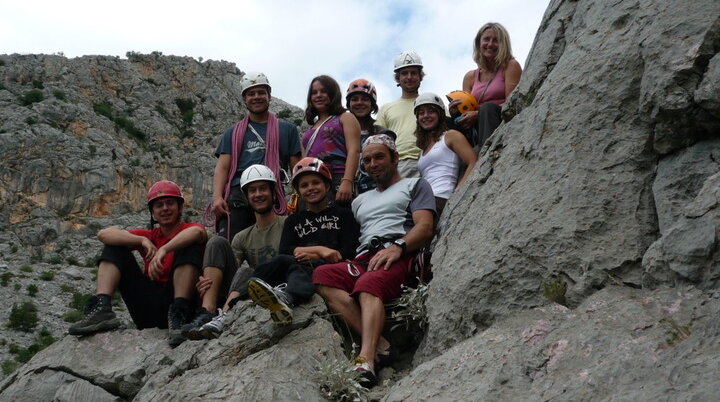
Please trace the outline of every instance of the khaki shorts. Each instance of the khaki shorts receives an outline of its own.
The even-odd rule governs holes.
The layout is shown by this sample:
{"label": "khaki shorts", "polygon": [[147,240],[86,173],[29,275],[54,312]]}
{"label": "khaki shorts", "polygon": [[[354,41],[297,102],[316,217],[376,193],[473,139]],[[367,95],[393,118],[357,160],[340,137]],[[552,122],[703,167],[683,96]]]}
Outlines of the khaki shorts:
{"label": "khaki shorts", "polygon": [[398,172],[402,178],[420,178],[420,173],[417,167],[418,159],[404,159],[399,161],[398,166]]}

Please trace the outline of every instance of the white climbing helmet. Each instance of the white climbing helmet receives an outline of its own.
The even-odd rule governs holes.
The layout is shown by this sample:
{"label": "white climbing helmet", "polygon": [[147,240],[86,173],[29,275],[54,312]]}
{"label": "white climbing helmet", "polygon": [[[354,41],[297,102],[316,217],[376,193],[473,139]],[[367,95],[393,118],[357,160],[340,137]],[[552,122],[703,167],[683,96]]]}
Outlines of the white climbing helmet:
{"label": "white climbing helmet", "polygon": [[406,67],[411,67],[415,66],[422,69],[423,65],[421,59],[417,53],[413,51],[404,51],[397,55],[394,60],[394,72]]}
{"label": "white climbing helmet", "polygon": [[244,170],[241,176],[240,186],[244,190],[246,185],[258,181],[268,181],[275,185],[276,181],[275,175],[267,166],[259,164],[255,164],[250,166]]}
{"label": "white climbing helmet", "polygon": [[270,87],[269,81],[265,74],[261,72],[247,72],[243,77],[241,81],[241,95],[244,96],[245,91],[251,88],[258,86],[267,86],[269,92],[271,89],[271,85]]}
{"label": "white climbing helmet", "polygon": [[433,93],[424,93],[420,95],[415,99],[414,106],[414,113],[418,114],[417,113],[418,108],[423,105],[429,104],[434,106],[438,108],[443,114],[445,110],[445,106],[442,98],[437,95]]}

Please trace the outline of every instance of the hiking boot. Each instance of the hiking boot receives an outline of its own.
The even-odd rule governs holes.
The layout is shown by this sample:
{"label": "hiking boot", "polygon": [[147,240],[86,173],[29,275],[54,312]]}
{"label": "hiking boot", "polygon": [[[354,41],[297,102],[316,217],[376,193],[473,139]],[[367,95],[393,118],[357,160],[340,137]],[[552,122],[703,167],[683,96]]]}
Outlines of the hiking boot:
{"label": "hiking boot", "polygon": [[199,332],[202,339],[214,339],[219,337],[222,333],[224,329],[224,318],[226,313],[222,310],[218,308],[218,314],[209,322],[205,324],[201,327]]}
{"label": "hiking boot", "polygon": [[283,325],[291,324],[293,319],[292,304],[290,296],[284,291],[286,284],[280,285],[274,288],[260,279],[256,278],[251,278],[248,283],[248,293],[251,299],[258,305],[270,310],[272,319],[276,324]]}
{"label": "hiking boot", "polygon": [[111,330],[118,328],[121,324],[120,320],[116,316],[112,309],[111,305],[96,295],[89,298],[85,307],[84,313],[85,317],[82,321],[76,323],[68,328],[69,335],[90,335],[99,332]]}
{"label": "hiking boot", "polygon": [[200,330],[203,325],[209,322],[213,319],[213,315],[208,311],[204,308],[201,308],[201,312],[197,314],[193,320],[189,323],[181,326],[181,332],[182,336],[188,339],[193,340],[199,340],[204,338],[200,335]]}
{"label": "hiking boot", "polygon": [[358,356],[354,359],[353,363],[355,366],[355,371],[360,373],[360,382],[362,386],[369,389],[377,385],[377,378],[372,367],[369,364],[365,358],[360,356]]}
{"label": "hiking boot", "polygon": [[168,312],[168,344],[173,348],[181,344],[186,338],[182,336],[181,329],[182,325],[188,321],[189,312],[190,308],[187,300],[179,298],[177,298],[170,304]]}

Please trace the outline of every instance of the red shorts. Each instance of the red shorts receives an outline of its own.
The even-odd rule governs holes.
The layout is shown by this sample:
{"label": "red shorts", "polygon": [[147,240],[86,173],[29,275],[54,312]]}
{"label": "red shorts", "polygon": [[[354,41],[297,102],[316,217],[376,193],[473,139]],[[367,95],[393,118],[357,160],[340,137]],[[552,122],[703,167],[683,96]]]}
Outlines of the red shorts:
{"label": "red shorts", "polygon": [[367,253],[349,262],[343,262],[322,265],[316,268],[313,272],[312,280],[315,285],[322,285],[340,289],[347,291],[352,297],[361,292],[369,293],[381,299],[384,303],[399,297],[402,291],[401,287],[406,281],[414,258],[414,254],[403,256],[390,266],[388,270],[380,269],[368,272],[366,270],[367,263],[374,254]]}

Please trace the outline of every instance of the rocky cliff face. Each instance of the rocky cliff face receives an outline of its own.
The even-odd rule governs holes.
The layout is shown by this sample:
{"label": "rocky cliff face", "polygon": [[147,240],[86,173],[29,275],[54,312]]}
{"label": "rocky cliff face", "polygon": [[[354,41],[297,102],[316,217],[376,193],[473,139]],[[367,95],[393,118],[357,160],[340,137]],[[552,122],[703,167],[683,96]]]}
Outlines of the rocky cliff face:
{"label": "rocky cliff face", "polygon": [[[479,166],[466,187],[458,190],[446,207],[433,258],[435,276],[427,294],[429,329],[414,359],[414,369],[398,381],[383,372],[381,378],[390,379],[373,397],[397,400],[609,400],[625,399],[716,400],[720,357],[718,236],[720,192],[720,2],[709,0],[692,2],[559,0],[549,4],[520,84],[504,109],[510,121],[499,128],[482,151]],[[304,309],[307,318],[288,334],[270,328],[266,317],[248,305],[239,309],[230,334],[214,341],[181,345],[175,352],[160,344],[157,333],[122,332],[85,339],[65,339],[40,354],[0,385],[0,395],[6,399],[40,394],[45,399],[69,400],[80,389],[111,399],[321,399],[310,382],[308,360],[342,355],[318,303]],[[9,211],[52,198],[30,173],[1,183],[16,189],[13,206],[2,205],[10,228],[22,227]],[[88,348],[94,356],[123,354],[133,364],[87,363]],[[293,385],[287,389],[267,378],[275,373]],[[114,213],[122,198],[118,196],[104,209]],[[62,174],[37,161],[36,170]],[[44,164],[59,163],[42,152]],[[34,216],[41,219],[46,208],[37,208]],[[24,125],[22,119],[2,124]]]}
{"label": "rocky cliff face", "polygon": [[[0,276],[0,296],[7,304],[1,313],[0,361],[12,361],[7,345],[14,344],[25,348],[34,342],[36,334],[5,330],[11,306],[30,300],[38,304],[39,328],[45,327],[57,337],[63,335],[68,324],[62,318],[73,309],[68,306],[75,292],[80,295],[93,291],[93,261],[100,248],[94,234],[100,228],[112,225],[128,228],[146,226],[148,218],[145,199],[147,189],[155,180],[168,179],[179,182],[187,198],[185,217],[196,222],[210,198],[215,148],[222,133],[246,113],[240,94],[240,79],[245,74],[232,64],[221,61],[198,61],[191,58],[129,53],[127,60],[114,57],[92,56],[70,59],[57,55],[0,55]],[[299,122],[303,111],[278,99],[272,99],[271,110],[290,121]]]}

